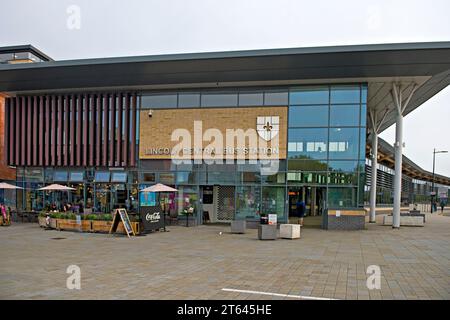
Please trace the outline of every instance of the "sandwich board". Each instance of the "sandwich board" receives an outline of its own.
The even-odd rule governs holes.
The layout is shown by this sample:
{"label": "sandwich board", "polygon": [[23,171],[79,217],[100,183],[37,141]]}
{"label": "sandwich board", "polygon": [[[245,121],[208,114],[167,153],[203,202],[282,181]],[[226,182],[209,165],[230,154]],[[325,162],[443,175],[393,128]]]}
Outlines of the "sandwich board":
{"label": "sandwich board", "polygon": [[131,222],[127,213],[126,209],[115,209],[113,220],[109,233],[116,232],[118,226],[120,221],[122,221],[125,230],[128,237],[130,238],[130,234],[131,235],[135,236],[134,230],[132,229]]}

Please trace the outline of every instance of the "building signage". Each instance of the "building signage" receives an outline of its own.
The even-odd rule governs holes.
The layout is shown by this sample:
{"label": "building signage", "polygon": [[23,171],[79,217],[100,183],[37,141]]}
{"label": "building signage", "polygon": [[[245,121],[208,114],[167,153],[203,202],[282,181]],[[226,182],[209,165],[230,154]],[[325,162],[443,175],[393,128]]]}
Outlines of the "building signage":
{"label": "building signage", "polygon": [[141,159],[232,159],[273,160],[286,159],[287,148],[287,127],[288,107],[252,107],[250,108],[234,108],[190,109],[167,110],[163,109],[153,110],[151,118],[146,110],[141,111],[140,118],[140,132],[139,155]]}

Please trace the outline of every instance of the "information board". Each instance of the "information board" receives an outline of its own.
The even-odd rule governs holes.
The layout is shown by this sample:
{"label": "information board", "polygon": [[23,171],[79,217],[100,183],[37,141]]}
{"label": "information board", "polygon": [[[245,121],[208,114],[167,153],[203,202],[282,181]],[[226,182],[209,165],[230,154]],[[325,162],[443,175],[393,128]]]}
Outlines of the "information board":
{"label": "information board", "polygon": [[109,233],[116,232],[118,226],[120,221],[122,221],[125,231],[128,237],[130,237],[130,235],[135,235],[133,228],[132,230],[131,222],[127,213],[126,209],[116,209],[113,218],[113,222],[110,230]]}

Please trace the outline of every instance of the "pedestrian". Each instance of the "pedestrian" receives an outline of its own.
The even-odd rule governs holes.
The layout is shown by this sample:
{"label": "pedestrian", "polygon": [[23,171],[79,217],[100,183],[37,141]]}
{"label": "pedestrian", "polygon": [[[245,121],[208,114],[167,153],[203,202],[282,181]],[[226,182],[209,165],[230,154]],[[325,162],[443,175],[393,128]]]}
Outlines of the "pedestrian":
{"label": "pedestrian", "polygon": [[444,212],[445,204],[444,200],[441,200],[440,204],[441,208],[441,212],[443,213]]}
{"label": "pedestrian", "polygon": [[6,225],[7,224],[7,220],[6,207],[4,204],[0,204],[0,209],[3,220],[2,222]]}
{"label": "pedestrian", "polygon": [[296,205],[297,214],[299,218],[298,224],[300,224],[300,226],[303,226],[303,220],[305,215],[306,207],[305,202],[303,201],[299,198]]}

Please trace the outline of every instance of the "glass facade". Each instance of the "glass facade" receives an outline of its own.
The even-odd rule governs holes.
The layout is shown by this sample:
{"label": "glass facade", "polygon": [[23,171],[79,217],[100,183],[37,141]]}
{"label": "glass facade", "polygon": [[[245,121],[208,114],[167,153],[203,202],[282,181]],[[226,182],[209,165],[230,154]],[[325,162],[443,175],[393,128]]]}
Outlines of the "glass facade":
{"label": "glass facade", "polygon": [[[189,212],[200,224],[205,219],[205,211],[213,211],[211,204],[202,202],[210,195],[213,203],[222,204],[227,211],[231,210],[231,219],[259,220],[261,214],[277,214],[279,222],[287,222],[289,215],[288,205],[290,188],[315,187],[321,190],[320,198],[324,197],[328,208],[354,208],[364,205],[364,166],[366,139],[367,86],[363,84],[349,85],[332,85],[266,89],[240,89],[224,91],[202,91],[192,92],[184,91],[159,94],[142,94],[139,100],[141,109],[197,108],[270,106],[288,106],[287,159],[281,159],[279,172],[268,176],[261,175],[260,164],[207,164],[175,165],[169,160],[139,160],[136,168],[125,168],[121,170],[110,170],[106,168],[76,168],[70,169],[50,168],[18,168],[17,174],[18,185],[27,189],[18,192],[19,207],[29,210],[41,210],[45,203],[56,201],[74,203],[84,210],[89,208],[93,212],[108,212],[117,207],[125,207],[132,211],[137,211],[139,206],[153,204],[158,200],[155,196],[143,194],[137,191],[153,184],[161,183],[178,188],[178,193],[161,196],[165,211],[172,216],[183,216]],[[40,192],[34,189],[53,183],[67,184],[75,188],[74,192],[61,194]],[[220,218],[226,221],[230,218],[229,212]],[[309,188],[304,194],[310,194]]]}
{"label": "glass facade", "polygon": [[366,121],[367,85],[357,85],[336,85],[311,88],[290,89],[290,95],[288,133],[288,186],[309,185],[326,188],[327,208],[352,208],[364,206],[364,166],[366,139]]}

